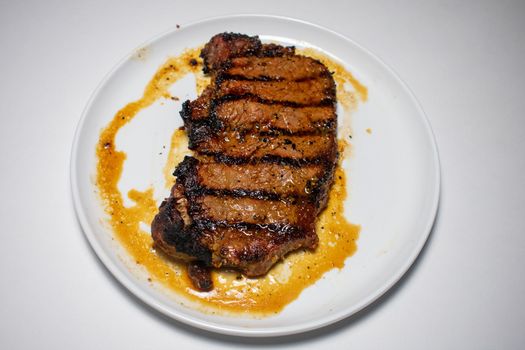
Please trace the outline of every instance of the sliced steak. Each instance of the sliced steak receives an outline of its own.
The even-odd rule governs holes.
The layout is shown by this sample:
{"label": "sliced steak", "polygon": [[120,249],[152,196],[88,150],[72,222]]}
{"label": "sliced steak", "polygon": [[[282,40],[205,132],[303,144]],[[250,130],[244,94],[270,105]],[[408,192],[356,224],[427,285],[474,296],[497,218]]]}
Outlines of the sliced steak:
{"label": "sliced steak", "polygon": [[189,262],[189,276],[197,289],[208,290],[212,287],[208,268],[234,268],[251,277],[264,274],[287,253],[300,248],[315,249],[318,243],[315,227],[316,217],[325,206],[337,159],[336,129],[337,125],[335,83],[328,69],[317,60],[293,54],[295,49],[272,44],[262,44],[258,38],[240,34],[224,33],[214,36],[205,46],[201,53],[204,63],[204,71],[211,75],[212,82],[196,100],[184,102],[181,113],[189,138],[189,147],[195,152],[195,156],[186,158],[176,168],[174,174],[177,178],[170,197],[163,202],[152,224],[152,234],[155,245],[166,254]]}

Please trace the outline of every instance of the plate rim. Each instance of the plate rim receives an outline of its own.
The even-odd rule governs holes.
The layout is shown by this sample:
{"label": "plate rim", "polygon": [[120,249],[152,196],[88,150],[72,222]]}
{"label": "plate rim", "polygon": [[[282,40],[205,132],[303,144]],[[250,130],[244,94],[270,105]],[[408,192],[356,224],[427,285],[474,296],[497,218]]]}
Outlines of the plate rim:
{"label": "plate rim", "polygon": [[[437,217],[441,193],[441,167],[436,138],[429,120],[417,98],[408,85],[397,73],[377,55],[353,40],[333,30],[321,25],[300,19],[287,16],[264,14],[240,13],[234,14],[206,17],[180,25],[174,26],[165,31],[150,38],[139,45],[117,62],[101,80],[91,94],[83,110],[75,131],[70,157],[70,186],[76,217],[80,224],[81,230],[105,268],[109,270],[114,278],[137,298],[157,311],[175,320],[203,330],[229,335],[248,337],[264,337],[289,335],[306,332],[333,324],[353,315],[364,309],[382,296],[404,276],[417,259],[429,237]],[[228,325],[222,325],[182,314],[169,308],[153,296],[143,291],[127,276],[118,267],[107,255],[96,237],[86,216],[81,202],[77,179],[77,156],[79,144],[80,134],[87,119],[88,112],[102,88],[122,65],[129,60],[137,49],[147,46],[177,31],[215,21],[225,21],[239,18],[257,18],[292,22],[313,27],[318,30],[328,32],[353,45],[364,52],[389,72],[405,91],[416,109],[431,142],[435,180],[432,195],[431,213],[428,218],[424,230],[411,253],[400,268],[374,292],[350,308],[345,308],[333,314],[319,318],[318,320],[285,327],[247,328]]]}

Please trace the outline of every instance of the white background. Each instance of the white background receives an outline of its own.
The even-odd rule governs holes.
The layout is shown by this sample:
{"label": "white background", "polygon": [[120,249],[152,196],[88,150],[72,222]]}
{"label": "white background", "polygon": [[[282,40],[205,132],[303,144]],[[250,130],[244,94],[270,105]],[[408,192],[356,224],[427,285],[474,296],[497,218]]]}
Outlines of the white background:
{"label": "white background", "polygon": [[[2,166],[0,172],[0,349],[66,348],[85,349],[124,348],[165,349],[271,347],[283,348],[424,349],[464,348],[479,349],[520,349],[525,342],[525,35],[525,2],[493,1],[449,2],[441,1],[325,2],[299,1],[164,1],[8,2],[0,0],[0,145]],[[147,39],[176,25],[211,16],[236,13],[259,13],[292,16],[329,27],[357,41],[385,60],[409,84],[424,108],[436,134],[442,165],[442,192],[439,213],[429,241],[412,269],[391,291],[364,311],[335,325],[306,334],[270,339],[244,339],[211,334],[175,322],[145,306],[113,279],[91,250],[76,220],[69,188],[69,156],[75,128],[88,98],[104,75],[125,55]]]}

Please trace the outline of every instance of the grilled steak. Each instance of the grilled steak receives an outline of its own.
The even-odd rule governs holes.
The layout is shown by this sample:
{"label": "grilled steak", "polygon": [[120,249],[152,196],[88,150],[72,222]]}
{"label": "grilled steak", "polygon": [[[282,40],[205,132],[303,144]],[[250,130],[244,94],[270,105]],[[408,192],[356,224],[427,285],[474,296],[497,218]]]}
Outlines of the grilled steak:
{"label": "grilled steak", "polygon": [[294,48],[270,44],[262,44],[258,38],[240,34],[224,33],[215,36],[207,43],[201,53],[204,63],[204,72],[211,75],[211,84],[195,101],[185,101],[181,113],[189,138],[189,147],[195,152],[195,156],[185,158],[175,169],[176,182],[169,197],[161,204],[160,209],[152,224],[152,235],[156,246],[168,255],[189,262],[189,276],[197,289],[208,290],[212,287],[207,267],[235,268],[250,277],[263,275],[284,255],[299,248],[316,249],[318,240],[315,230],[315,218],[325,206],[337,159],[336,129],[337,125],[335,83],[326,67],[316,60],[295,54]]}

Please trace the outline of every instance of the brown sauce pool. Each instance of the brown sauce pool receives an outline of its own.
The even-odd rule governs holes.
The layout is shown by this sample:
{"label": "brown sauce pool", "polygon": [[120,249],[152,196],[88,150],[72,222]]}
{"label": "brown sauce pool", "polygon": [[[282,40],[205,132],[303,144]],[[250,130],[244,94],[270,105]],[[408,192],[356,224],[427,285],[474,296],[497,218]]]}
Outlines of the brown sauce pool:
{"label": "brown sauce pool", "polygon": [[[148,107],[160,98],[174,98],[167,93],[170,86],[187,74],[194,74],[197,82],[196,90],[200,93],[209,81],[201,74],[202,62],[198,56],[201,48],[187,50],[179,56],[170,58],[159,68],[146,87],[141,99],[129,103],[120,110],[102,131],[96,148],[97,160],[96,184],[111,227],[116,237],[133,259],[147,270],[150,281],[164,286],[191,301],[203,306],[203,312],[240,313],[263,316],[277,313],[299,296],[304,289],[318,280],[329,270],[343,267],[346,259],[356,251],[360,227],[350,223],[344,218],[344,202],[347,195],[345,173],[341,167],[337,167],[334,184],[330,190],[328,206],[317,219],[317,232],[319,236],[319,246],[315,251],[301,250],[291,253],[282,261],[276,264],[265,276],[253,279],[245,277],[234,271],[217,270],[213,272],[214,289],[209,292],[199,292],[193,289],[186,273],[184,264],[170,259],[153,248],[150,233],[140,228],[145,224],[148,228],[158,210],[152,187],[144,191],[131,190],[126,194],[133,202],[133,206],[125,206],[123,196],[117,187],[127,154],[115,146],[116,135],[123,126],[130,122],[139,111]],[[366,101],[368,90],[336,62],[311,49],[304,49],[298,53],[319,59],[333,72],[337,87],[338,100],[346,110],[355,108],[358,100]],[[182,130],[175,130],[172,137],[167,162],[163,170],[166,188],[170,188],[175,180],[171,174],[176,165],[188,154],[186,133]],[[345,141],[339,141],[341,154],[351,146]],[[351,84],[355,91],[348,91],[342,87],[346,84]]]}

